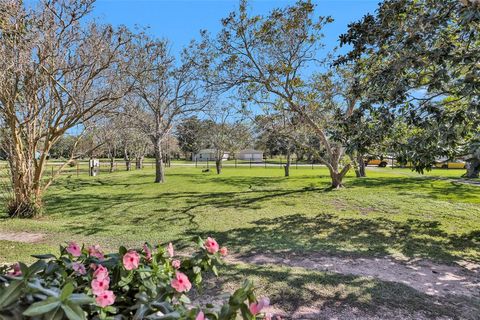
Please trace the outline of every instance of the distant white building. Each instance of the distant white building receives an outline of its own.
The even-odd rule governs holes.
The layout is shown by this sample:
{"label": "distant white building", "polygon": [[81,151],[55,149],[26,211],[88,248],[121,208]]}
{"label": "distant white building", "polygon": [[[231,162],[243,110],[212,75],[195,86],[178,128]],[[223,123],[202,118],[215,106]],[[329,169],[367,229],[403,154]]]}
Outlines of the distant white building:
{"label": "distant white building", "polygon": [[[193,161],[215,161],[216,156],[215,156],[217,151],[214,149],[202,149],[197,153],[193,155],[192,160]],[[222,161],[228,160],[229,156],[229,152],[225,152],[222,157]]]}
{"label": "distant white building", "polygon": [[244,149],[246,150],[242,150],[236,154],[236,158],[239,160],[245,160],[250,161],[259,162],[263,161],[263,151],[251,149]]}

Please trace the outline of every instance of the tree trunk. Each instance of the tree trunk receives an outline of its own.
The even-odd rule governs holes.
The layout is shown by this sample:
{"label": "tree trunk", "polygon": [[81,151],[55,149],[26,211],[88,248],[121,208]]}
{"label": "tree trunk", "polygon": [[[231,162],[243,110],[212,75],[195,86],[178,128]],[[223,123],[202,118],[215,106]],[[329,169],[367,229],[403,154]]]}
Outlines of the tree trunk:
{"label": "tree trunk", "polygon": [[465,178],[471,178],[471,179],[475,178],[479,178],[480,172],[480,159],[473,158],[468,161],[467,171],[464,175]]}
{"label": "tree trunk", "polygon": [[366,177],[366,170],[365,163],[363,155],[359,154],[357,157],[357,160],[359,169],[360,177]]}
{"label": "tree trunk", "polygon": [[220,174],[222,169],[222,159],[216,159],[215,163],[216,165],[216,170],[217,174]]}
{"label": "tree trunk", "polygon": [[161,144],[161,139],[156,139],[155,144],[154,142],[155,163],[155,183],[164,183],[165,181],[165,171],[164,167],[163,154]]}
{"label": "tree trunk", "polygon": [[6,201],[6,208],[7,212],[10,217],[18,217],[23,218],[40,216],[42,207],[42,196],[41,179],[45,164],[45,161],[35,161],[34,159],[36,152],[30,143],[26,143],[21,139],[16,127],[14,125],[10,127],[11,131],[11,135],[8,139],[8,158],[12,183],[12,189],[0,190],[7,195],[12,195]]}
{"label": "tree trunk", "polygon": [[109,171],[110,173],[114,172],[115,168],[115,160],[114,156],[111,156],[110,159],[110,167]]}
{"label": "tree trunk", "polygon": [[290,152],[287,152],[287,156],[286,163],[284,166],[285,173],[285,177],[289,177],[290,172],[291,156]]}
{"label": "tree trunk", "polygon": [[136,168],[137,170],[142,169],[143,169],[143,161],[144,157],[142,156],[137,156],[136,159]]}
{"label": "tree trunk", "polygon": [[344,177],[348,172],[351,166],[350,164],[349,164],[344,167],[339,172],[338,167],[338,163],[333,163],[335,164],[331,164],[327,165],[328,168],[330,173],[331,181],[331,188],[334,189],[339,189],[343,187],[343,179]]}
{"label": "tree trunk", "polygon": [[125,155],[125,156],[124,160],[125,158],[126,171],[131,171],[131,161],[129,157],[130,156]]}

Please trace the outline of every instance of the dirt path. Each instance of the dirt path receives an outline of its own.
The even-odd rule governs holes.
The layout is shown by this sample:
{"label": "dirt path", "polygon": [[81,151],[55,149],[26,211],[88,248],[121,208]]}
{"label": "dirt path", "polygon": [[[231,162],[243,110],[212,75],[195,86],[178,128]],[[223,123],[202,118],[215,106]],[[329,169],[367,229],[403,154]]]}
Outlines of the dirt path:
{"label": "dirt path", "polygon": [[45,235],[41,233],[19,232],[10,232],[0,231],[0,240],[13,241],[17,242],[30,243],[34,243],[42,241],[44,239]]}
{"label": "dirt path", "polygon": [[[410,287],[420,292],[432,297],[432,301],[451,301],[456,300],[460,301],[463,315],[471,313],[467,303],[463,304],[464,299],[480,301],[480,265],[464,262],[457,266],[436,264],[425,260],[398,261],[392,258],[355,258],[327,256],[320,254],[310,254],[306,256],[287,254],[259,254],[248,256],[232,256],[227,259],[232,263],[243,263],[261,265],[272,265],[303,268],[309,270],[329,272],[345,275],[352,275],[377,279],[387,282],[396,282]],[[386,319],[418,320],[429,319],[457,319],[454,317],[432,317],[421,311],[414,311],[400,308],[393,310],[380,307],[375,314],[368,314],[351,305],[344,308],[337,308],[333,306],[319,307],[305,305],[297,309],[294,314],[287,314],[279,309],[271,308],[271,312],[276,314],[285,315],[284,319],[349,319],[367,320]],[[460,315],[458,319],[477,319],[475,315],[465,317]]]}

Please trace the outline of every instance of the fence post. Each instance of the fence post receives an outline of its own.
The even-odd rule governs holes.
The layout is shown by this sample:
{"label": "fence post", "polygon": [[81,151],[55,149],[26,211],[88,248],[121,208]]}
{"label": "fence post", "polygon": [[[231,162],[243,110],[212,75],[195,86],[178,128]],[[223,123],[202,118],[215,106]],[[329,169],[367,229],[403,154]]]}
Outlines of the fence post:
{"label": "fence post", "polygon": [[237,158],[235,156],[235,168],[237,168]]}
{"label": "fence post", "polygon": [[314,168],[314,160],[312,158],[312,171]]}
{"label": "fence post", "polygon": [[53,178],[54,174],[54,169],[52,164],[51,171],[51,175]]}

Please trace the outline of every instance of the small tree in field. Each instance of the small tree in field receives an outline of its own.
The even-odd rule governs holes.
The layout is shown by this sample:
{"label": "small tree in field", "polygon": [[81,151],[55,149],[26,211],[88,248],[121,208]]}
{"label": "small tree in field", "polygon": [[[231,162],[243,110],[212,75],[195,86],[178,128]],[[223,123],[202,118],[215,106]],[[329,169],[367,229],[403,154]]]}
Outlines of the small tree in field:
{"label": "small tree in field", "polygon": [[[234,89],[239,96],[245,99],[270,108],[276,108],[272,101],[280,99],[285,103],[286,111],[297,118],[310,128],[322,147],[318,152],[320,160],[329,170],[333,189],[342,187],[344,177],[351,167],[350,163],[344,163],[345,147],[331,132],[338,129],[338,115],[349,117],[349,111],[357,102],[357,97],[346,94],[337,94],[337,88],[332,85],[331,79],[336,75],[334,70],[321,73],[317,50],[322,47],[322,28],[333,20],[327,16],[314,20],[314,5],[307,1],[299,1],[295,5],[273,10],[268,16],[250,16],[247,11],[247,1],[241,1],[239,10],[222,20],[223,28],[214,39],[204,31],[202,42],[198,44],[198,64],[205,69],[206,80],[214,87],[226,90]],[[312,70],[319,71],[312,76]]]}
{"label": "small tree in field", "polygon": [[115,101],[121,98],[126,90],[122,85],[124,60],[121,53],[129,37],[121,30],[115,30],[110,26],[103,26],[82,21],[92,8],[93,1],[44,0],[39,3],[37,9],[28,9],[19,1],[0,1],[0,115],[4,123],[8,158],[11,172],[14,197],[9,205],[8,211],[11,216],[29,217],[39,214],[42,204],[42,195],[54,178],[44,181],[43,176],[48,155],[53,145],[71,128],[81,123],[85,123],[109,107]]}
{"label": "small tree in field", "polygon": [[208,111],[208,113],[210,120],[205,121],[207,132],[207,146],[215,150],[215,161],[217,174],[220,174],[222,169],[222,162],[224,154],[228,152],[233,153],[246,147],[251,143],[252,137],[248,126],[243,123],[243,118],[235,115],[239,113],[231,106],[216,106]]}
{"label": "small tree in field", "polygon": [[131,115],[132,123],[139,127],[150,139],[153,144],[156,167],[155,183],[165,183],[164,154],[162,143],[172,130],[178,120],[202,109],[208,100],[202,89],[202,84],[197,77],[195,65],[185,51],[182,56],[181,63],[177,65],[175,59],[169,52],[169,46],[167,41],[150,39],[147,35],[142,34],[135,38],[135,42],[129,50],[132,61],[131,65],[133,69],[130,76],[136,84],[134,90],[126,107],[126,112]]}

